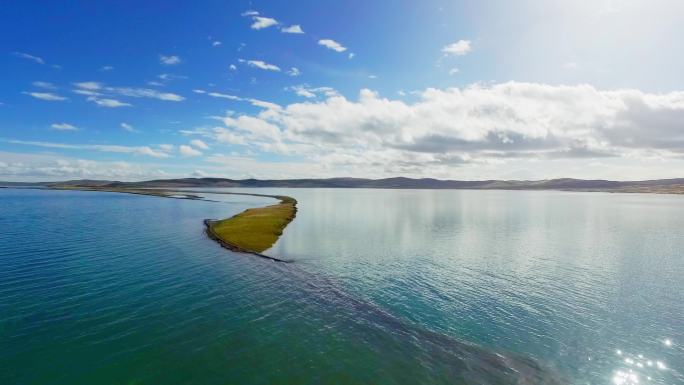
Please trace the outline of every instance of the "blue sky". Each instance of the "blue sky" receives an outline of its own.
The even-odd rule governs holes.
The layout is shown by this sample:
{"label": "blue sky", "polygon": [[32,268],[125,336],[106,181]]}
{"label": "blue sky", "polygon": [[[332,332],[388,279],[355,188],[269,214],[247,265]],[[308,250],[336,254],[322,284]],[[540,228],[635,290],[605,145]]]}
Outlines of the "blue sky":
{"label": "blue sky", "polygon": [[676,49],[684,31],[684,7],[676,1],[510,1],[406,1],[282,1],[128,2],[16,2],[3,4],[0,19],[0,68],[4,74],[0,94],[0,180],[57,180],[79,178],[135,180],[163,177],[205,176],[273,178],[351,176],[378,178],[397,175],[463,179],[536,179],[556,177],[630,179],[680,177],[684,152],[684,50]]}

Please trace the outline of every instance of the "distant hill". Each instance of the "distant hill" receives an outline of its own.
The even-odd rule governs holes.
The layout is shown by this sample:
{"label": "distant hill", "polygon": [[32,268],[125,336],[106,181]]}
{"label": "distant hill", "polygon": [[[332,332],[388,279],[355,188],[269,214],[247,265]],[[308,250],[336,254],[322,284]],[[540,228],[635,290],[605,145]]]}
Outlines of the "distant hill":
{"label": "distant hill", "polygon": [[96,180],[73,180],[61,182],[32,183],[0,182],[0,186],[22,186],[116,188],[189,188],[272,187],[295,188],[371,188],[394,189],[491,189],[520,190],[558,190],[636,192],[684,193],[684,178],[655,180],[631,181],[587,180],[566,178],[530,181],[500,180],[466,181],[425,178],[417,179],[401,177],[380,179],[348,178],[267,180],[253,179],[199,178],[165,179],[136,182],[127,182]]}

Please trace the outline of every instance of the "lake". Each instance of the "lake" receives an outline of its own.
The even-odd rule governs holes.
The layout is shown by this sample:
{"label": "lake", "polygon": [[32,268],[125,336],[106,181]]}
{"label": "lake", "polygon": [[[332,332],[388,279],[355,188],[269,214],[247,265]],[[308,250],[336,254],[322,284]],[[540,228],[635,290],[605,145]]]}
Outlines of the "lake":
{"label": "lake", "polygon": [[268,254],[293,261],[287,265],[224,250],[204,235],[203,218],[226,218],[245,209],[275,202],[268,198],[203,193],[211,202],[94,192],[0,189],[0,384],[593,384],[684,384],[684,197],[669,195],[584,193],[537,191],[370,190],[360,189],[263,189],[216,189],[297,197],[300,212]]}

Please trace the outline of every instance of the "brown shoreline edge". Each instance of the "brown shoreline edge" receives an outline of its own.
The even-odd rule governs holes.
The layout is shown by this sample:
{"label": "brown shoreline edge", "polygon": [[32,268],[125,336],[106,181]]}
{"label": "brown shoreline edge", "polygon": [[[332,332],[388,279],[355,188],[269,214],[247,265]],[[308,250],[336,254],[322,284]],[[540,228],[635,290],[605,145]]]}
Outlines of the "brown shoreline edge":
{"label": "brown shoreline edge", "polygon": [[219,221],[212,219],[204,219],[205,228],[205,232],[209,238],[215,241],[224,248],[229,250],[235,252],[254,255],[258,257],[274,261],[276,262],[291,263],[292,261],[287,260],[263,254],[250,250],[242,248],[236,245],[222,239],[215,233],[212,227],[213,224]]}

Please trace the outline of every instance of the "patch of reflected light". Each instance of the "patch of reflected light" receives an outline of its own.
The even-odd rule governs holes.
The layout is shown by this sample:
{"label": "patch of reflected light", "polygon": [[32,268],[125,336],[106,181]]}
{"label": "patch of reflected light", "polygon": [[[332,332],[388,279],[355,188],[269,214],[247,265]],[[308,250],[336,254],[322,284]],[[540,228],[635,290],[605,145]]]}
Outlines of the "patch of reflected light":
{"label": "patch of reflected light", "polygon": [[650,359],[642,354],[632,354],[616,349],[616,355],[620,357],[619,365],[614,370],[612,378],[612,384],[619,385],[634,385],[642,383],[647,383],[653,381],[662,381],[660,371],[664,371],[668,369],[666,365],[663,361],[659,360]]}

